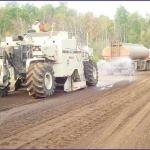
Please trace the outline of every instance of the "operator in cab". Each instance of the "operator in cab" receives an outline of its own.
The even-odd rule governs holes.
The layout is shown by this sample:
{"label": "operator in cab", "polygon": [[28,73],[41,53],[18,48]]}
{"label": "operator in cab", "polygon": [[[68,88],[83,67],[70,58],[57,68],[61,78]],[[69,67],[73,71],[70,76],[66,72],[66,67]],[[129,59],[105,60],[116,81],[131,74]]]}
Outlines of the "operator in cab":
{"label": "operator in cab", "polygon": [[39,23],[41,22],[37,19],[33,24],[32,27],[32,29],[36,31],[36,33],[45,32],[47,32],[42,24],[43,23]]}

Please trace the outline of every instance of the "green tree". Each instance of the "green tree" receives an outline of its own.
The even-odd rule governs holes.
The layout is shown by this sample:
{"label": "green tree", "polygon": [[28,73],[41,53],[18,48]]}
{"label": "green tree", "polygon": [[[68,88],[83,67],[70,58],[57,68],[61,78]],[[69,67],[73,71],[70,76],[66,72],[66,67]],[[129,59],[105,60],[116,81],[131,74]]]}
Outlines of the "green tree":
{"label": "green tree", "polygon": [[40,14],[39,12],[39,18],[45,25],[45,23],[49,23],[52,22],[54,15],[54,6],[53,8],[52,4],[48,4],[41,6],[41,8],[39,10]]}
{"label": "green tree", "polygon": [[7,28],[6,25],[7,27],[7,22],[5,16],[6,16],[5,9],[6,8],[2,7],[0,9],[0,41],[1,41],[5,39],[5,32],[7,31],[6,28]]}
{"label": "green tree", "polygon": [[5,8],[6,12],[4,12],[8,15],[6,16],[9,16],[9,19],[12,20],[18,17],[20,13],[20,8],[18,3],[14,1],[15,2],[8,2],[5,4]]}
{"label": "green tree", "polygon": [[40,19],[38,18],[39,16],[39,9],[35,6],[34,5],[34,4],[25,3],[27,4],[23,5],[22,5],[21,9],[20,16],[24,21],[25,19],[28,25],[28,29],[31,28],[32,25],[35,20]]}
{"label": "green tree", "polygon": [[117,10],[115,16],[114,31],[114,38],[117,40],[119,40],[123,42],[126,42],[127,40],[128,22],[127,22],[128,20],[129,12],[126,10],[124,6],[120,6]]}
{"label": "green tree", "polygon": [[100,31],[101,35],[100,33],[101,39],[101,40],[107,42],[105,41],[110,41],[113,37],[114,26],[113,21],[109,19],[109,17],[102,15],[100,15],[99,18]]}
{"label": "green tree", "polygon": [[61,30],[66,30],[66,32],[69,28],[71,31],[71,26],[73,26],[71,16],[72,18],[75,14],[76,16],[76,11],[73,9],[69,9],[67,6],[67,2],[60,2],[58,7],[55,8],[54,13],[54,17],[57,24],[56,29]]}
{"label": "green tree", "polygon": [[144,28],[142,24],[145,24],[144,19],[145,18],[140,17],[142,16],[137,13],[139,12],[135,12],[131,14],[130,15],[128,18],[128,25],[129,29],[127,30],[129,30],[128,37],[128,42],[135,43],[139,43],[140,38],[142,29],[142,26],[144,30]]}
{"label": "green tree", "polygon": [[149,48],[150,46],[150,32],[142,31],[139,43],[144,45],[145,47]]}
{"label": "green tree", "polygon": [[4,25],[3,31],[5,32],[9,32],[9,31],[13,34],[15,34],[16,33],[14,27],[12,23],[12,20],[15,20],[18,16],[19,18],[20,11],[19,4],[16,2],[8,2],[5,4],[4,13],[5,11],[4,16],[4,23],[3,21]]}
{"label": "green tree", "polygon": [[75,15],[77,11],[73,9],[69,9],[67,6],[68,3],[66,2],[59,2],[59,6],[55,8],[55,12],[54,13],[55,15],[59,14],[63,14],[68,17],[68,16],[72,16]]}

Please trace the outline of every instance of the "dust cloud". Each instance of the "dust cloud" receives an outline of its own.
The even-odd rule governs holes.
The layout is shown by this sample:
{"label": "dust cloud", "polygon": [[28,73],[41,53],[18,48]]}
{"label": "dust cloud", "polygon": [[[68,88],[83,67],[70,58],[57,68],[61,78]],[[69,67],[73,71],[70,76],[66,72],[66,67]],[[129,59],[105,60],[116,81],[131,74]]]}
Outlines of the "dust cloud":
{"label": "dust cloud", "polygon": [[126,83],[127,81],[130,82],[136,79],[135,78],[134,76],[135,74],[135,68],[133,60],[132,60],[128,57],[121,57],[117,58],[107,61],[103,59],[97,62],[98,70],[98,75],[99,79],[97,85],[95,85],[101,89],[99,90],[104,90],[109,88],[113,88],[115,84]]}
{"label": "dust cloud", "polygon": [[122,57],[120,58],[121,57],[117,58],[107,61],[102,59],[97,62],[98,70],[98,74],[101,75],[113,75],[117,73],[119,73],[120,76],[120,74],[122,75],[126,75],[130,76],[131,74],[131,76],[135,74],[135,69],[134,62],[128,57]]}

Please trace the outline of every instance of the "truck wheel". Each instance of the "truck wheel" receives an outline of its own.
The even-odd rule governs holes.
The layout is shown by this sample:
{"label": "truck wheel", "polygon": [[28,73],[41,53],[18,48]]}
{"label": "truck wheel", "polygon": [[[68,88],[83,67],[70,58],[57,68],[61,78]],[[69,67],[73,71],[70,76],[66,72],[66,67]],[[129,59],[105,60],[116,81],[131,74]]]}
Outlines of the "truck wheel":
{"label": "truck wheel", "polygon": [[41,62],[34,64],[30,66],[27,74],[27,86],[28,86],[27,90],[29,93],[29,95],[35,98],[45,97],[53,95],[55,88],[55,79],[53,70],[50,64],[46,63],[39,63]]}
{"label": "truck wheel", "polygon": [[93,86],[97,84],[98,80],[98,71],[97,66],[95,62],[91,60],[84,62],[84,71],[86,80],[86,84],[90,86]]}
{"label": "truck wheel", "polygon": [[150,62],[148,62],[148,69],[150,72]]}
{"label": "truck wheel", "polygon": [[6,87],[2,89],[1,87],[0,90],[0,97],[4,97],[8,95],[8,92],[10,88],[9,85],[10,85],[10,81],[9,83]]}
{"label": "truck wheel", "polygon": [[150,69],[150,62],[148,60],[146,63],[146,71],[149,71]]}

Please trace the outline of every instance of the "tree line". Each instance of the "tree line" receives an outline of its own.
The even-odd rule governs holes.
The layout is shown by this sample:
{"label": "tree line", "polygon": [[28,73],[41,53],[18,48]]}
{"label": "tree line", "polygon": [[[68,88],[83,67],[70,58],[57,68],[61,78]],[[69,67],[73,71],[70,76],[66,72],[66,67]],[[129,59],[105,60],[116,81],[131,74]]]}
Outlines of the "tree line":
{"label": "tree line", "polygon": [[150,14],[147,13],[146,18],[142,17],[138,12],[129,13],[124,6],[121,6],[116,10],[114,19],[110,19],[108,16],[102,15],[98,17],[94,16],[93,12],[88,12],[84,14],[79,14],[76,10],[68,8],[67,2],[60,2],[58,7],[53,7],[52,4],[47,4],[43,5],[39,8],[31,4],[27,3],[21,6],[15,1],[11,1],[13,2],[8,2],[3,6],[0,7],[0,41],[4,41],[6,36],[22,35],[28,31],[31,27],[34,21],[38,19],[42,22],[46,30],[50,32],[52,23],[53,22],[57,23],[55,29],[57,31],[61,30],[62,31],[75,32],[79,31],[88,32],[89,36],[89,43],[91,44],[88,46],[94,48],[94,58],[97,62],[101,57],[101,51],[113,40],[118,40],[122,42],[142,44],[148,48],[149,48],[150,44]]}

